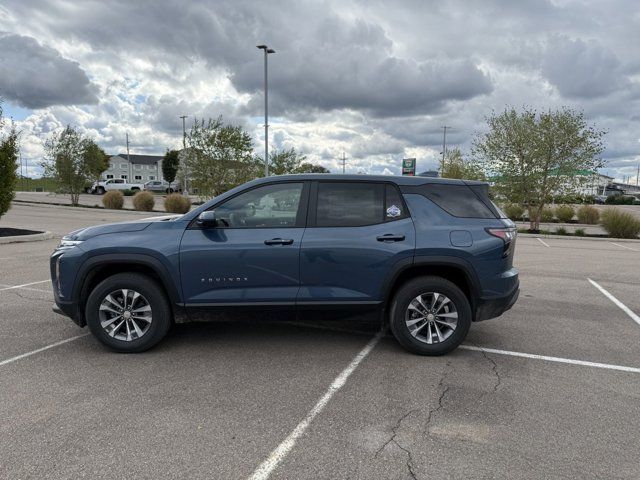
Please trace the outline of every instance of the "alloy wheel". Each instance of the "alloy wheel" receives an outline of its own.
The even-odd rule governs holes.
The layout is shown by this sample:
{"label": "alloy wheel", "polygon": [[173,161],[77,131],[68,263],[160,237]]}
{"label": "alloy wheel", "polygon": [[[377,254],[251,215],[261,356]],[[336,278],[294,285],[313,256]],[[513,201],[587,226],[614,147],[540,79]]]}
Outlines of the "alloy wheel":
{"label": "alloy wheel", "polygon": [[458,320],[458,312],[454,303],[446,296],[437,292],[430,292],[419,295],[409,302],[405,315],[405,323],[411,335],[419,341],[429,344],[441,343],[448,339],[456,329]]}
{"label": "alloy wheel", "polygon": [[113,291],[104,297],[100,305],[99,310],[99,317],[101,326],[108,335],[113,338],[124,341],[132,341],[138,339],[147,333],[151,325],[152,319],[152,310],[150,305],[146,298],[140,293],[132,289],[121,289]]}

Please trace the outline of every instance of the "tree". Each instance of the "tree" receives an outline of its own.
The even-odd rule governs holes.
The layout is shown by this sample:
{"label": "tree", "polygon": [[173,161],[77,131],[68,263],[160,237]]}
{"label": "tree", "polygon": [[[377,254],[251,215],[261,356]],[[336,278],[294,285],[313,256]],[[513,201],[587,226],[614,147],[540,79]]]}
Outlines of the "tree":
{"label": "tree", "polygon": [[62,191],[70,194],[72,205],[77,206],[79,201],[79,196],[84,190],[86,183],[98,178],[108,165],[108,158],[104,151],[92,140],[84,137],[73,127],[68,125],[61,133],[55,134],[45,142],[46,162],[42,164],[46,175],[54,178]]}
{"label": "tree", "polygon": [[180,162],[179,152],[176,150],[167,150],[164,156],[162,164],[162,169],[163,177],[167,182],[171,183],[175,180],[178,169]]}
{"label": "tree", "polygon": [[270,158],[269,173],[276,175],[307,173],[329,173],[329,171],[324,167],[306,162],[307,157],[299,153],[292,147],[291,149],[279,151],[275,150],[269,155]]}
{"label": "tree", "polygon": [[511,107],[499,114],[494,113],[486,118],[490,132],[477,135],[473,143],[473,155],[482,162],[485,172],[491,176],[496,190],[511,202],[529,206],[530,230],[539,231],[540,217],[545,205],[554,194],[574,193],[584,178],[580,171],[594,171],[603,165],[599,157],[604,148],[602,139],[605,132],[587,124],[583,114],[566,107],[557,110],[540,113],[526,107],[520,112]]}
{"label": "tree", "polygon": [[462,152],[457,148],[453,148],[447,151],[447,155],[441,175],[444,178],[475,180],[485,180],[485,176],[481,166],[477,162],[467,161],[463,158]]}
{"label": "tree", "polygon": [[110,164],[110,158],[103,149],[98,146],[92,139],[86,138],[82,140],[82,149],[88,177],[92,181],[99,181],[102,175],[102,173],[108,169]]}
{"label": "tree", "polygon": [[306,162],[301,164],[295,169],[294,173],[331,173],[328,169],[322,166]]}
{"label": "tree", "polygon": [[186,165],[192,186],[198,189],[200,197],[212,197],[260,175],[260,165],[253,156],[253,148],[250,135],[239,126],[224,125],[221,116],[216,119],[195,121],[186,139],[187,146]]}
{"label": "tree", "polygon": [[293,174],[303,161],[306,160],[306,156],[299,154],[293,147],[292,149],[279,151],[274,149],[269,156],[269,173],[275,175]]}
{"label": "tree", "polygon": [[[19,148],[18,143],[18,134],[15,129],[15,125],[12,125],[8,135],[0,135],[0,217],[8,211],[15,194],[15,189],[18,177],[16,173]],[[2,109],[0,104],[0,132],[3,128],[2,113]]]}

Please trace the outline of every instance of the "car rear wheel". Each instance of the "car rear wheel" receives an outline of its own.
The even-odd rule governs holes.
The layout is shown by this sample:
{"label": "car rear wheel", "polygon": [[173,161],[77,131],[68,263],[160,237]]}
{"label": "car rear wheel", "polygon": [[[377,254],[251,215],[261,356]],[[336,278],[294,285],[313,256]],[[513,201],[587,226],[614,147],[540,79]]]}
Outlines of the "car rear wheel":
{"label": "car rear wheel", "polygon": [[98,187],[96,190],[97,193],[101,195],[103,195],[105,193],[105,189],[102,187]]}
{"label": "car rear wheel", "polygon": [[97,285],[88,297],[86,308],[87,323],[93,335],[100,341],[111,349],[119,352],[132,353],[142,352],[154,346],[164,338],[171,326],[171,309],[162,286],[147,276],[135,273],[123,273],[109,277]]}
{"label": "car rear wheel", "polygon": [[426,276],[411,280],[400,287],[393,300],[390,312],[390,326],[395,337],[402,346],[411,352],[422,355],[443,355],[455,349],[466,338],[471,322],[472,313],[469,301],[464,293],[453,283],[441,277]]}

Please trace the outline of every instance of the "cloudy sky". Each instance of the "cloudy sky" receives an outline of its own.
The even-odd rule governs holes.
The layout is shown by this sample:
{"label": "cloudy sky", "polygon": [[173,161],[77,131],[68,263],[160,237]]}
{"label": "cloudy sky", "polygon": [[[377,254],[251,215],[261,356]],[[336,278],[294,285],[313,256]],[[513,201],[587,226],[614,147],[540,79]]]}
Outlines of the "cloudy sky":
{"label": "cloudy sky", "polygon": [[483,129],[485,115],[509,105],[546,109],[566,105],[583,110],[590,122],[607,131],[604,172],[617,176],[634,175],[640,156],[640,2],[597,0],[488,0],[408,1],[348,0],[314,2],[225,0],[209,1],[137,1],[3,0],[0,6],[0,91],[6,116],[12,116],[22,131],[22,156],[33,166],[42,159],[42,141],[66,124],[75,125],[98,141],[108,153],[124,152],[126,131],[130,135],[131,153],[158,153],[181,146],[181,116],[216,117],[242,125],[252,134],[257,151],[263,150],[263,57],[255,46],[265,42],[277,52],[269,57],[271,145],[280,148],[296,147],[314,162],[339,172],[343,151],[347,157],[347,172],[400,173],[400,158],[416,156],[419,170],[435,169],[441,149],[443,125],[451,126],[447,144],[468,150],[473,134]]}

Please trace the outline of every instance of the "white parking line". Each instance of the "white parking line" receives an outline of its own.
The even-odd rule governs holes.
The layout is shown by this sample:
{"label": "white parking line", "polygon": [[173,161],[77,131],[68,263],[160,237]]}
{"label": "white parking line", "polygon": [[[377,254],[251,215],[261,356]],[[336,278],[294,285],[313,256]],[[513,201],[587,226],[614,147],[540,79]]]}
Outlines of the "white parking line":
{"label": "white parking line", "polygon": [[46,280],[28,283],[20,285],[13,286],[2,288],[0,288],[0,291],[22,288],[27,287],[33,285],[49,282],[52,280],[48,279]]}
{"label": "white parking line", "polygon": [[294,446],[297,440],[305,431],[313,420],[324,408],[334,395],[346,382],[348,378],[373,349],[384,334],[380,332],[370,340],[364,348],[358,353],[347,367],[337,376],[324,394],[306,416],[277,448],[273,450],[267,459],[261,463],[249,478],[251,480],[262,480],[267,479],[280,462],[284,459]]}
{"label": "white parking line", "polygon": [[550,248],[550,245],[549,245],[541,239],[538,237],[536,237],[538,241],[544,245],[545,247]]}
{"label": "white parking line", "polygon": [[640,317],[637,315],[630,309],[610,293],[602,287],[596,282],[588,278],[588,281],[602,293],[621,309],[633,320],[640,326]]}
{"label": "white parking line", "polygon": [[[41,292],[48,293],[52,293],[52,290],[47,290],[29,287],[20,287],[21,290],[25,290]],[[11,285],[4,284],[0,284],[0,287],[11,287]]]}
{"label": "white parking line", "polygon": [[633,248],[620,244],[619,244],[615,242],[608,242],[614,245],[619,246],[619,247],[634,251],[640,251],[640,250]]}
{"label": "white parking line", "polygon": [[551,362],[571,364],[606,369],[635,373],[640,373],[640,368],[593,362],[557,357],[525,353],[521,352],[510,351],[481,347],[466,345],[462,345],[457,348],[461,349],[477,351],[525,358],[549,361]]}
{"label": "white parking line", "polygon": [[89,333],[85,333],[80,335],[63,340],[46,346],[23,354],[0,361],[0,366],[2,366],[33,355],[41,352],[64,344],[89,335]]}

